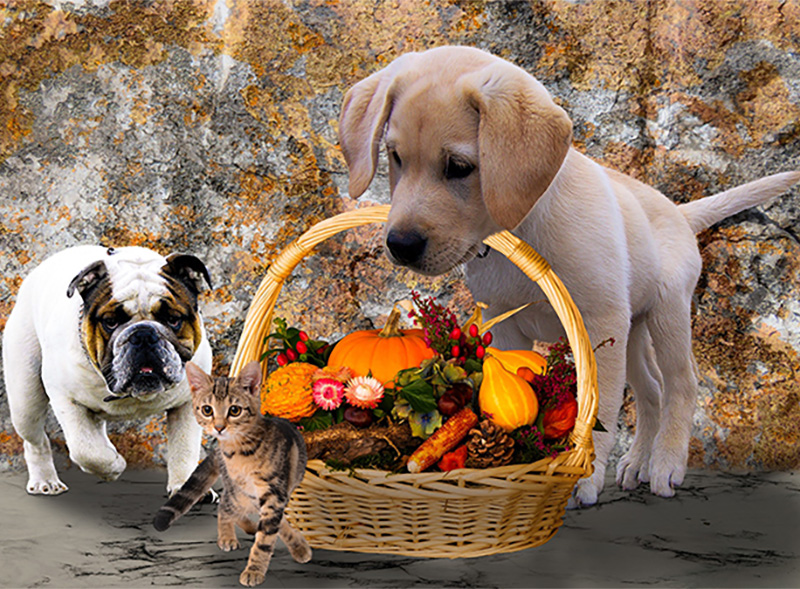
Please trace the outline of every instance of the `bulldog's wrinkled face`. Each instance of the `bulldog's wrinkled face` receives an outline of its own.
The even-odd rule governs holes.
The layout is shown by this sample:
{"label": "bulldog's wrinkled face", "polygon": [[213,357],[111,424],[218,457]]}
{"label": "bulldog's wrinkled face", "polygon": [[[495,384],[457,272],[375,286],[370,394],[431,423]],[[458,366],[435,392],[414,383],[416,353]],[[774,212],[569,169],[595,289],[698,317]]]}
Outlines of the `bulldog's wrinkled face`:
{"label": "bulldog's wrinkled face", "polygon": [[83,300],[81,327],[83,344],[92,363],[102,374],[112,395],[107,400],[130,397],[148,399],[172,387],[184,379],[184,364],[191,359],[202,340],[202,325],[197,310],[197,298],[204,281],[210,285],[208,272],[203,263],[194,256],[173,254],[165,258],[148,249],[134,247],[110,250],[107,257],[88,266],[69,284],[68,297],[78,290]]}

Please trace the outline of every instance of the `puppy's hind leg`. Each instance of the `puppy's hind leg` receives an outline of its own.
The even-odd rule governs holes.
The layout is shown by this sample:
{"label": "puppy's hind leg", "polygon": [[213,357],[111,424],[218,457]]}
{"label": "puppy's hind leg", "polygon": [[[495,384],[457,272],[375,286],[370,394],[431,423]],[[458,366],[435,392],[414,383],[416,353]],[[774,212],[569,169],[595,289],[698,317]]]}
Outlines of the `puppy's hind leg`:
{"label": "puppy's hind leg", "polygon": [[634,489],[641,482],[649,482],[649,464],[653,442],[657,432],[660,418],[661,374],[655,361],[650,334],[644,320],[634,321],[629,337],[627,353],[627,380],[633,390],[636,406],[636,428],[634,438],[630,449],[619,461],[617,466],[616,483],[626,490]]}
{"label": "puppy's hind leg", "polygon": [[652,493],[666,497],[674,496],[674,486],[682,484],[685,474],[688,456],[688,446],[697,391],[697,379],[691,345],[690,306],[690,293],[683,297],[663,297],[648,316],[648,324],[664,384],[661,422],[654,442],[650,465],[650,485]]}
{"label": "puppy's hind leg", "polygon": [[32,329],[21,325],[23,320],[12,312],[7,323],[3,344],[3,358],[5,382],[12,423],[17,433],[23,440],[24,455],[29,475],[26,489],[29,494],[56,495],[65,492],[68,488],[59,478],[54,465],[50,443],[44,428],[49,402],[41,378],[41,349]]}

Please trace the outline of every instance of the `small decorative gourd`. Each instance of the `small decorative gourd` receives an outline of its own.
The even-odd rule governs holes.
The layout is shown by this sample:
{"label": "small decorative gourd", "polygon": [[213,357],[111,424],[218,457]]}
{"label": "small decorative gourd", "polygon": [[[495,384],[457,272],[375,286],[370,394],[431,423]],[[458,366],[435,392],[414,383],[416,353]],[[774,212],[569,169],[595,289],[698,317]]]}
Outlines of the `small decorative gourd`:
{"label": "small decorative gourd", "polygon": [[534,423],[538,414],[538,400],[535,393],[529,384],[522,378],[506,369],[502,363],[495,357],[487,354],[483,364],[483,377],[479,393],[479,403],[481,412],[498,425],[508,431]]}
{"label": "small decorative gourd", "polygon": [[328,360],[328,366],[334,368],[348,366],[357,377],[370,375],[385,385],[392,382],[398,372],[405,369],[419,366],[424,359],[432,358],[436,352],[426,344],[424,333],[421,329],[402,330],[397,327],[401,312],[395,308],[391,313],[383,329],[365,330],[353,332],[346,336],[335,345]]}
{"label": "small decorative gourd", "polygon": [[486,350],[486,353],[498,359],[505,369],[512,373],[516,374],[520,367],[525,367],[529,368],[536,374],[542,374],[546,371],[547,363],[545,357],[538,353],[531,350],[501,350],[491,347]]}

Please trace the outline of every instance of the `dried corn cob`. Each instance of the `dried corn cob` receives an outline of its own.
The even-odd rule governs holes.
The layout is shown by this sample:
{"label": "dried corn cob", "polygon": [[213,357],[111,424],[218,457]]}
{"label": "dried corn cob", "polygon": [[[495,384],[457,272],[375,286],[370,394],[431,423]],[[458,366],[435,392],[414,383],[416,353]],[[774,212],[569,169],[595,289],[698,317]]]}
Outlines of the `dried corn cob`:
{"label": "dried corn cob", "polygon": [[466,436],[469,431],[478,421],[478,417],[469,407],[465,407],[449,419],[411,455],[407,464],[408,471],[412,473],[422,472],[433,464],[440,460],[442,456],[453,448]]}

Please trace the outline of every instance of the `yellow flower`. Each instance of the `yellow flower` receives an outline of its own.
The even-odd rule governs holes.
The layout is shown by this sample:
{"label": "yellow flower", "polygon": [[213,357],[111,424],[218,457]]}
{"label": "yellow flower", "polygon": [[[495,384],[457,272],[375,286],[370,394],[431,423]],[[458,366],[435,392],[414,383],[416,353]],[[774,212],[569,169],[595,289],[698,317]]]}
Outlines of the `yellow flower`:
{"label": "yellow flower", "polygon": [[262,403],[261,408],[262,412],[278,417],[282,417],[294,422],[312,415],[317,408],[313,400],[313,375],[318,370],[316,366],[301,362],[294,362],[277,369],[269,375],[261,394]]}

